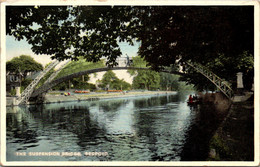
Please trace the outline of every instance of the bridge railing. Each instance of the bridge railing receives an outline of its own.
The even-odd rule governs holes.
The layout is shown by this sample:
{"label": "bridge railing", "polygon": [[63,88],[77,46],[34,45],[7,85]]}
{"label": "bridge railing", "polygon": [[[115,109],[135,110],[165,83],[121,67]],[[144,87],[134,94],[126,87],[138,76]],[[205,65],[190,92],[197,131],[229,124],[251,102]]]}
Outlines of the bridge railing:
{"label": "bridge railing", "polygon": [[187,64],[194,69],[203,75],[211,81],[216,87],[230,99],[233,97],[233,91],[230,83],[222,79],[218,76],[205,67],[197,63],[192,63],[186,62],[186,64]]}
{"label": "bridge railing", "polygon": [[[133,61],[132,58],[133,57],[118,57],[116,60],[116,62],[119,64],[113,67],[130,67],[131,66]],[[105,57],[105,62],[107,62],[108,61]]]}
{"label": "bridge railing", "polygon": [[50,83],[59,73],[71,60],[70,59],[68,60],[63,64],[53,73],[51,75],[44,83],[45,84]]}
{"label": "bridge railing", "polygon": [[[186,62],[186,64],[194,69],[198,72],[205,76],[207,78],[223,93],[230,99],[231,99],[233,95],[233,91],[231,87],[231,84],[226,81],[225,81],[211,71],[205,67],[197,63],[192,63]],[[130,57],[120,57],[116,59],[116,62],[119,64],[115,67],[130,67],[132,62],[132,58]],[[179,68],[178,72],[181,73],[185,74],[186,72],[186,70],[184,70],[183,66],[179,66]]]}
{"label": "bridge railing", "polygon": [[22,93],[20,97],[17,98],[16,103],[18,105],[23,103],[27,103],[30,97],[34,90],[34,89],[42,78],[44,77],[47,72],[48,72],[60,62],[56,60],[56,61],[53,62],[44,70],[30,83]]}

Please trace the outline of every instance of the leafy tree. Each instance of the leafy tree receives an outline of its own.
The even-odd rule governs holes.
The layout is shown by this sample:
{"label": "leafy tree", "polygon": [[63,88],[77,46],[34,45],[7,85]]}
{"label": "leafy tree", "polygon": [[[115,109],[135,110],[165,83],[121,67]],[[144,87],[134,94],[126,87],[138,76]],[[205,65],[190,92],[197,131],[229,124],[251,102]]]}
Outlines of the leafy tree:
{"label": "leafy tree", "polygon": [[116,74],[112,71],[110,70],[108,71],[103,75],[102,80],[101,79],[102,85],[100,86],[105,87],[111,87],[111,83],[115,80],[119,78],[116,77]]}
{"label": "leafy tree", "polygon": [[[72,61],[63,68],[55,78],[56,79],[69,75],[75,73],[86,70],[98,68],[105,67],[105,65],[104,60],[94,63],[92,62],[88,62],[84,59],[81,57],[80,56],[78,61]],[[89,75],[85,75],[80,77],[71,79],[70,81],[67,81],[56,86],[52,89],[58,90],[62,90],[69,89],[69,83],[72,84],[73,84],[73,89],[88,89],[93,90],[96,88],[95,85],[91,84],[87,82],[89,79]]]}
{"label": "leafy tree", "polygon": [[[234,58],[223,55],[219,55],[219,57],[206,64],[206,67],[215,73],[216,73],[222,78],[223,78],[227,81],[233,85],[231,85],[233,89],[234,90],[235,90],[237,85],[236,84],[236,73],[241,72],[243,72],[243,80],[245,88],[245,89],[249,90],[251,89],[254,78],[254,60],[253,56],[246,51]],[[216,87],[208,80],[200,74],[197,74],[199,73],[193,71],[193,69],[189,69],[189,75],[181,76],[181,80],[194,84],[197,89],[200,90],[216,90]]]}
{"label": "leafy tree", "polygon": [[179,88],[179,76],[167,73],[160,73],[160,86],[162,90],[178,90]]}
{"label": "leafy tree", "polygon": [[[215,59],[213,63],[207,65],[215,71],[219,71],[220,72],[219,76],[224,77],[228,80],[226,81],[236,81],[236,75],[232,75],[242,71],[244,75],[243,79],[244,83],[246,89],[251,89],[254,77],[254,59],[253,55],[246,51],[244,51],[244,52],[238,55],[234,58],[231,58],[224,55],[222,55],[217,59]],[[236,87],[236,82],[233,82],[233,87]],[[216,64],[216,66],[213,66],[213,64]]]}
{"label": "leafy tree", "polygon": [[26,55],[22,55],[18,57],[15,57],[9,61],[6,62],[6,70],[10,72],[18,73],[22,73],[23,80],[26,77],[29,72],[32,72],[39,71],[43,70],[43,66],[39,63],[34,60],[35,59],[31,57]]}
{"label": "leafy tree", "polygon": [[[142,68],[149,68],[149,67],[146,61],[140,56],[134,56],[136,57],[132,57],[132,62],[131,66],[133,67]],[[138,71],[136,70],[127,70],[128,73],[133,76],[138,74]]]}
{"label": "leafy tree", "polygon": [[74,78],[69,82],[72,84],[74,89],[90,89],[88,88],[93,89],[95,89],[95,86],[94,88],[92,87],[91,87],[93,84],[90,85],[88,82],[89,78],[89,75],[83,75],[83,76],[75,78]]}
{"label": "leafy tree", "polygon": [[29,78],[27,78],[23,80],[22,79],[20,92],[22,93],[24,90],[33,80]]}
{"label": "leafy tree", "polygon": [[[159,73],[154,71],[148,70],[128,70],[128,73],[133,76],[135,76],[133,80],[133,88],[136,89],[140,89],[157,90],[159,87],[160,89],[160,78]],[[132,58],[133,61],[132,66],[135,67],[142,67],[140,68],[146,67],[148,66],[146,61],[142,58],[139,56],[137,56]]]}
{"label": "leafy tree", "polygon": [[158,90],[156,89],[160,88],[160,77],[158,72],[145,70],[139,70],[138,73],[138,75],[134,77],[133,82],[133,88],[136,89],[141,89],[154,90]]}
{"label": "leafy tree", "polygon": [[[142,43],[140,50],[141,55],[150,63],[161,65],[173,64],[175,59],[181,57],[185,60],[191,59],[194,61],[202,56],[210,59],[211,56],[223,53],[228,56],[236,56],[246,50],[253,52],[253,6],[212,7],[198,6],[194,7],[166,6],[148,6],[144,7],[128,6],[124,7],[118,6],[103,6],[99,7],[87,6],[79,6],[75,7],[67,6],[41,6],[37,8],[33,6],[22,7],[14,6],[7,6],[7,34],[13,35],[18,39],[26,38],[29,43],[33,45],[32,50],[38,53],[54,54],[54,58],[59,58],[63,59],[70,58],[77,59],[78,56],[86,56],[85,58],[91,60],[98,60],[101,56],[114,57],[113,55],[119,56],[120,50],[117,43],[117,39],[131,43],[134,36]],[[75,48],[73,55],[65,50]],[[32,28],[33,24],[37,24],[38,28]]]}
{"label": "leafy tree", "polygon": [[[106,7],[77,6],[79,7],[64,6],[60,7],[42,6],[36,8],[33,6],[22,7],[12,6],[7,6],[7,34],[13,35],[19,40],[25,38],[32,47],[32,51],[38,54],[45,54],[52,55],[52,57],[61,60],[70,58],[74,60],[78,60],[78,57],[83,56],[88,61],[92,61],[96,62],[100,60],[101,57],[108,57],[109,63],[111,64],[115,64],[115,59],[122,54],[117,42],[120,35],[120,40],[126,40],[131,42],[131,37],[127,35],[125,23],[129,21],[130,17],[126,17],[124,14],[125,11],[120,8],[108,6]],[[32,25],[37,25],[36,30]]]}
{"label": "leafy tree", "polygon": [[[25,38],[32,46],[32,50],[38,54],[45,54],[54,55],[51,57],[62,60],[70,58],[77,61],[79,56],[83,56],[86,60],[96,62],[103,56],[108,58],[110,65],[115,65],[115,59],[122,54],[117,42],[126,40],[129,44],[133,44],[133,40],[138,40],[141,44],[139,54],[149,63],[150,67],[156,70],[175,64],[177,59],[182,64],[187,61],[198,62],[213,69],[220,68],[212,64],[217,60],[222,61],[221,55],[233,60],[233,63],[238,64],[241,60],[236,58],[246,52],[252,56],[254,52],[254,6],[148,6],[107,6],[103,7],[83,6],[64,6],[60,7],[42,6],[36,8],[32,6],[23,7],[11,6],[7,6],[7,34],[15,36],[18,40]],[[222,75],[226,79],[236,74],[236,70],[232,69],[229,74],[216,71],[217,75]],[[226,71],[230,67],[224,62]],[[251,72],[250,74],[246,77],[253,76]]]}
{"label": "leafy tree", "polygon": [[196,90],[202,91],[204,90],[208,91],[212,91],[216,90],[216,86],[205,77],[202,74],[195,72],[191,69],[188,73],[190,74],[186,75],[180,76],[179,80],[183,82],[187,83],[187,85],[195,85],[193,86],[197,89]]}
{"label": "leafy tree", "polygon": [[[82,76],[80,77],[74,78],[72,79],[59,84],[52,88],[55,90],[60,90],[73,89],[86,90],[88,89],[92,91],[96,89],[96,86],[94,84],[88,83],[89,77],[88,75],[84,75],[84,81]],[[71,86],[72,85],[74,86]]]}
{"label": "leafy tree", "polygon": [[106,67],[105,66],[104,60],[99,61],[95,63],[91,62],[87,62],[86,60],[81,57],[80,56],[78,61],[72,61],[63,68],[56,77],[56,79],[61,77],[65,76],[82,71],[87,70],[98,68]]}
{"label": "leafy tree", "polygon": [[113,71],[110,70],[106,72],[103,76],[101,81],[101,85],[100,86],[104,88],[112,89],[121,90],[121,89],[128,90],[131,88],[131,85],[123,80],[123,79],[120,80]]}

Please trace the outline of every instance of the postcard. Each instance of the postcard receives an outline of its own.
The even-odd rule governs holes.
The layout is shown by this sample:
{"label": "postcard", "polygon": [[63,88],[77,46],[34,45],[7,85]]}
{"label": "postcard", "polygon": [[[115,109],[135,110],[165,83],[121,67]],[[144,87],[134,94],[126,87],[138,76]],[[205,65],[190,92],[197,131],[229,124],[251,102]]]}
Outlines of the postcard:
{"label": "postcard", "polygon": [[1,146],[1,166],[62,166],[66,165],[81,166],[249,166],[259,166],[259,3],[255,1],[122,1],[97,0],[89,1],[10,1],[1,1]]}

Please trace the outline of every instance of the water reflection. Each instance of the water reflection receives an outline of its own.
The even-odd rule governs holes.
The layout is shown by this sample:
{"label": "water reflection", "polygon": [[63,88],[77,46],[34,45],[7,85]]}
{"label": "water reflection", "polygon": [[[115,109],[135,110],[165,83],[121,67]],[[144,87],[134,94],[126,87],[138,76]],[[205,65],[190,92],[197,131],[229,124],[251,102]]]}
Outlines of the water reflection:
{"label": "water reflection", "polygon": [[[189,133],[193,124],[200,121],[205,121],[198,113],[198,109],[190,109],[185,102],[187,95],[181,93],[172,95],[160,96],[137,97],[116,99],[109,99],[96,101],[74,102],[49,104],[24,108],[19,108],[17,112],[8,112],[7,117],[7,161],[21,160],[25,161],[34,160],[34,161],[41,160],[64,160],[83,161],[81,160],[94,161],[112,160],[121,161],[176,161],[181,160],[184,147],[188,140],[187,131]],[[54,151],[63,152],[67,151],[74,152],[108,152],[109,156],[100,157],[96,156],[62,157],[18,157],[13,154],[18,151],[33,152],[45,151],[54,152]],[[8,110],[13,111],[10,107]]]}
{"label": "water reflection", "polygon": [[223,111],[223,110],[220,111],[216,109],[213,105],[212,105],[205,104],[201,105],[197,108],[191,108],[192,111],[195,111],[196,115],[191,122],[191,125],[189,129],[186,134],[186,139],[181,156],[181,160],[186,161],[203,161],[207,159],[208,157],[209,147],[208,149],[209,142],[212,137],[219,126],[219,125],[223,120],[227,113],[227,111]]}

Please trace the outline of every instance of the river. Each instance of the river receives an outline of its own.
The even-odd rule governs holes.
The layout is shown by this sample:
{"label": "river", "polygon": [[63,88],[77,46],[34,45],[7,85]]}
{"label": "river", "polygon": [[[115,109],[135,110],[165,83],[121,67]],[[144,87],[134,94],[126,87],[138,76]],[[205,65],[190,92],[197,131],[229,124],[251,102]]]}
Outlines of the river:
{"label": "river", "polygon": [[212,107],[198,106],[194,108],[187,105],[186,101],[188,97],[188,93],[173,93],[175,94],[133,97],[74,102],[45,104],[43,105],[11,108],[7,106],[7,125],[6,134],[7,152],[6,157],[7,161],[170,161],[203,160],[207,155],[208,150],[207,145],[211,135],[215,131],[217,126],[220,121]]}

